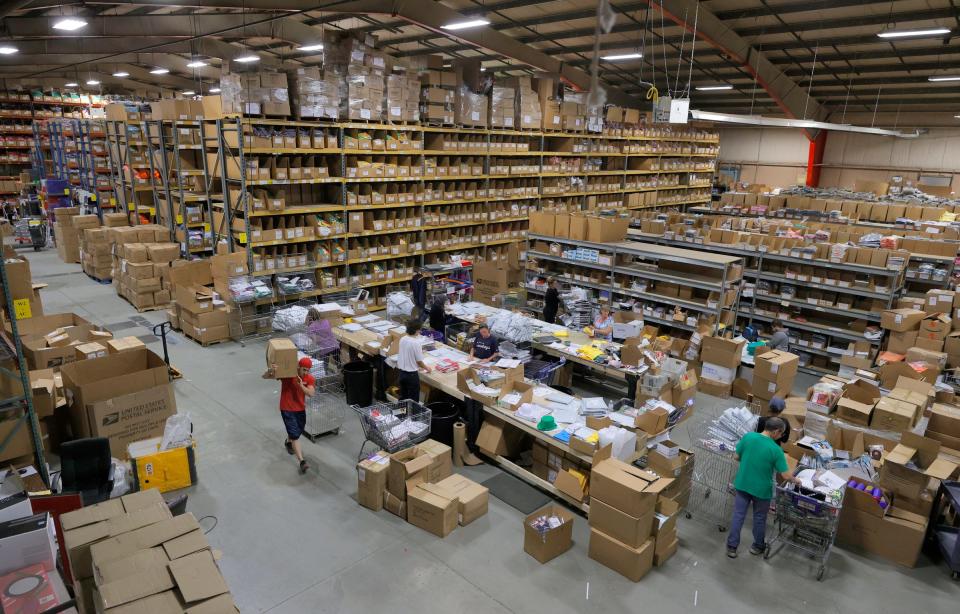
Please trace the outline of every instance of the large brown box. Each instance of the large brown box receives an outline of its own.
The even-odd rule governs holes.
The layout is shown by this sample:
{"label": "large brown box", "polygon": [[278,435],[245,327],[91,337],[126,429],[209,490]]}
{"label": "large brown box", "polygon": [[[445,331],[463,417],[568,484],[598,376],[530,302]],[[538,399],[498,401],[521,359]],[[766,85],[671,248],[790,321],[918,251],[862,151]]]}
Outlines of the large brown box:
{"label": "large brown box", "polygon": [[631,547],[596,529],[591,527],[588,554],[591,559],[595,560],[635,582],[640,580],[652,569],[655,546],[654,540],[649,539],[637,548]]}
{"label": "large brown box", "polygon": [[[524,520],[524,535],[523,546],[525,551],[541,563],[545,563],[567,551],[572,545],[572,535],[574,516],[565,508],[556,504],[550,504],[527,516]],[[559,526],[541,533],[530,524],[541,516],[561,518],[561,522]]]}

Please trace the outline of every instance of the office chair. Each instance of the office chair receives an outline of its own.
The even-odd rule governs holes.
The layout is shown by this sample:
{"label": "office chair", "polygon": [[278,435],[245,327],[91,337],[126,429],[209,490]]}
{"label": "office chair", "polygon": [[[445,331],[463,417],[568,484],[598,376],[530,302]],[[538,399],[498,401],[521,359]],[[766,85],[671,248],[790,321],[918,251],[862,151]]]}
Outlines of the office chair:
{"label": "office chair", "polygon": [[60,492],[76,492],[80,494],[84,505],[91,505],[108,499],[113,489],[114,469],[111,458],[109,440],[105,438],[86,438],[63,443],[60,450],[61,466],[60,480],[61,484]]}

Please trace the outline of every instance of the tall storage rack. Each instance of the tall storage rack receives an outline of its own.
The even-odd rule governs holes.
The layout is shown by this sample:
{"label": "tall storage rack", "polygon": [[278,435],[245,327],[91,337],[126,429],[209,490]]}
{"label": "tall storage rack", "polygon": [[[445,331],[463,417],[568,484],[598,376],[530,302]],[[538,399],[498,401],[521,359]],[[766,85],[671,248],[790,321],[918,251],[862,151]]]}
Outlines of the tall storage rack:
{"label": "tall storage rack", "polygon": [[[836,326],[807,319],[818,316],[836,319],[861,319],[878,326],[883,309],[890,309],[904,290],[905,270],[845,263],[836,263],[743,249],[716,243],[691,243],[630,230],[627,238],[641,243],[691,248],[708,252],[742,257],[745,263],[744,277],[814,291],[826,292],[848,297],[851,303],[848,307],[828,306],[806,300],[791,298],[786,294],[762,293],[756,286],[753,291],[742,293],[737,304],[737,317],[751,325],[754,320],[769,323],[778,318],[770,307],[782,306],[808,314],[805,321],[784,318],[780,319],[790,332],[790,351],[823,357],[830,361],[836,361],[845,353],[850,342],[868,342],[875,350],[882,346],[883,338],[868,339],[862,334],[849,328],[844,324]],[[833,282],[842,273],[853,274],[870,279],[886,280],[887,286],[867,288]],[[800,367],[804,372],[820,375],[836,371],[809,364]],[[811,267],[815,273],[805,276],[786,269],[783,273],[770,270],[791,267]],[[853,308],[854,300],[871,300],[875,308]]]}
{"label": "tall storage rack", "polygon": [[12,314],[8,321],[7,327],[0,331],[0,376],[3,392],[0,396],[0,414],[3,418],[5,435],[0,440],[0,451],[6,447],[22,428],[27,428],[30,432],[36,467],[45,484],[50,485],[50,478],[44,456],[41,432],[37,416],[33,406],[31,384],[17,324],[18,317],[30,317],[20,313],[21,306],[12,298],[5,261],[0,258],[0,276],[7,314]]}
{"label": "tall storage rack", "polygon": [[41,159],[46,176],[68,181],[73,187],[79,203],[102,218],[103,210],[112,210],[116,205],[116,199],[110,194],[114,192],[112,162],[108,151],[104,121],[95,119],[53,119],[34,123],[38,135],[47,135],[46,148],[50,152],[49,163]]}
{"label": "tall storage rack", "polygon": [[[715,333],[732,324],[742,284],[742,259],[738,256],[714,254],[666,246],[632,242],[600,243],[544,235],[530,234],[528,238],[527,261],[528,271],[538,276],[553,276],[562,282],[596,291],[610,303],[631,297],[644,303],[643,321],[690,333]],[[596,252],[596,261],[565,256],[571,248],[583,248]],[[543,244],[559,246],[559,253],[536,248]],[[674,289],[685,297],[663,294],[666,288]],[[533,289],[526,283],[528,292],[539,293],[543,291]],[[679,320],[673,316],[682,312],[684,316]],[[625,265],[625,259],[635,263]],[[707,327],[700,323],[706,318]]]}
{"label": "tall storage rack", "polygon": [[[718,151],[717,135],[701,127],[690,128],[690,133],[636,136],[355,123],[325,123],[234,117],[205,121],[204,139],[208,173],[220,177],[223,199],[212,198],[213,241],[228,238],[231,250],[246,249],[252,274],[263,277],[293,273],[315,275],[317,296],[357,287],[376,288],[407,281],[419,265],[447,262],[451,253],[488,258],[508,244],[524,241],[529,210],[544,208],[580,209],[585,208],[636,209],[710,201],[709,184]],[[320,216],[325,223],[308,230],[299,226],[298,216]],[[285,190],[286,205],[274,207],[269,201],[279,201],[280,190]],[[383,270],[380,263],[394,264],[393,270]]]}
{"label": "tall storage rack", "polygon": [[135,121],[105,120],[107,143],[111,161],[110,166],[114,184],[117,206],[131,215],[131,223],[139,224],[142,218],[155,219],[159,205],[158,192],[164,191],[164,179],[158,169],[159,161],[151,152],[151,146],[147,139],[143,122]]}

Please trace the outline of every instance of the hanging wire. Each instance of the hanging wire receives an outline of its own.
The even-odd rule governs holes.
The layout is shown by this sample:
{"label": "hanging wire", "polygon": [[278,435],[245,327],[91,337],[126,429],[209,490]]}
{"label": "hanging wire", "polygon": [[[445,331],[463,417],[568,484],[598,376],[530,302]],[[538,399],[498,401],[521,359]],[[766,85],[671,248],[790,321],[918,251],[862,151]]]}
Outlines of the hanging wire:
{"label": "hanging wire", "polygon": [[808,85],[807,95],[805,101],[803,113],[803,118],[805,121],[809,101],[810,101],[813,79],[815,71],[819,48],[819,41],[817,41],[813,58]]}
{"label": "hanging wire", "polygon": [[[763,51],[763,41],[761,40],[757,53],[755,55],[755,64],[753,78],[754,76],[753,86],[751,90],[750,115],[753,115],[754,106],[755,102],[758,83],[759,61]],[[761,32],[761,37],[762,37],[765,32]]]}
{"label": "hanging wire", "polygon": [[874,125],[879,102],[879,97],[882,90],[882,86],[883,85],[879,86],[875,102],[872,119],[871,120],[871,129]]}
{"label": "hanging wire", "polygon": [[695,16],[692,35],[691,47],[691,51],[689,59],[689,66],[688,79],[685,90],[682,95],[683,98],[689,98],[692,92],[692,74],[697,36],[700,1],[698,0],[695,10]]}
{"label": "hanging wire", "polygon": [[841,121],[841,124],[845,123],[845,117],[848,105],[849,98],[852,85],[853,74],[853,70],[851,69],[849,82],[846,91]]}
{"label": "hanging wire", "polygon": [[684,15],[684,22],[682,26],[681,39],[679,47],[678,64],[675,81],[675,85],[673,89],[675,94],[679,91],[679,81],[682,70],[681,70],[684,46],[687,29],[686,25],[687,21],[688,10],[685,8]]}
{"label": "hanging wire", "polygon": [[665,29],[662,4],[660,8],[661,45],[664,67],[665,80],[667,87],[667,96],[671,95],[669,84],[670,79],[669,76],[666,52],[666,39],[663,35],[663,30]]}

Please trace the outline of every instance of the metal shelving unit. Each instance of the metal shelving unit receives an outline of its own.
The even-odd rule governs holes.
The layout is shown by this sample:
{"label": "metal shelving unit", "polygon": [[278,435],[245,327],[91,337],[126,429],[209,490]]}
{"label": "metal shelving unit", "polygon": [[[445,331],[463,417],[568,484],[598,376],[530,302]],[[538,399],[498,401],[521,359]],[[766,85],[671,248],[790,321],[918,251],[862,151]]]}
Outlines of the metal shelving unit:
{"label": "metal shelving unit", "polygon": [[0,281],[5,299],[5,308],[9,318],[9,332],[5,329],[0,331],[0,362],[16,361],[16,372],[0,366],[0,378],[6,380],[3,387],[6,392],[0,400],[0,412],[5,418],[12,415],[18,421],[13,430],[0,443],[0,450],[6,447],[11,440],[22,427],[30,429],[36,467],[45,484],[50,485],[50,478],[44,456],[40,427],[32,401],[32,388],[17,324],[18,312],[10,291],[5,261],[0,258]]}
{"label": "metal shelving unit", "polygon": [[[686,249],[627,241],[615,243],[600,243],[529,233],[527,253],[528,263],[532,260],[557,263],[603,273],[606,277],[601,283],[579,279],[549,271],[535,271],[538,276],[551,275],[570,285],[582,286],[607,293],[610,297],[621,296],[633,297],[664,306],[664,315],[669,315],[666,310],[674,306],[681,306],[698,313],[713,316],[714,322],[711,332],[718,332],[724,325],[724,320],[733,321],[733,316],[725,316],[725,312],[734,314],[742,285],[742,278],[735,274],[734,267],[743,263],[741,257],[712,254]],[[643,279],[668,283],[718,294],[716,306],[710,308],[709,303],[660,295],[654,292],[637,291],[618,283],[630,279]],[[543,241],[568,246],[596,249],[610,263],[600,264],[546,253],[533,249],[533,241]],[[649,270],[641,266],[622,266],[619,262],[623,256],[643,262],[666,262],[694,266],[704,271],[704,275],[674,274]],[[643,320],[686,332],[694,332],[699,328],[683,322],[647,313],[644,309]],[[728,307],[724,306],[723,294],[734,288],[737,294]]]}

